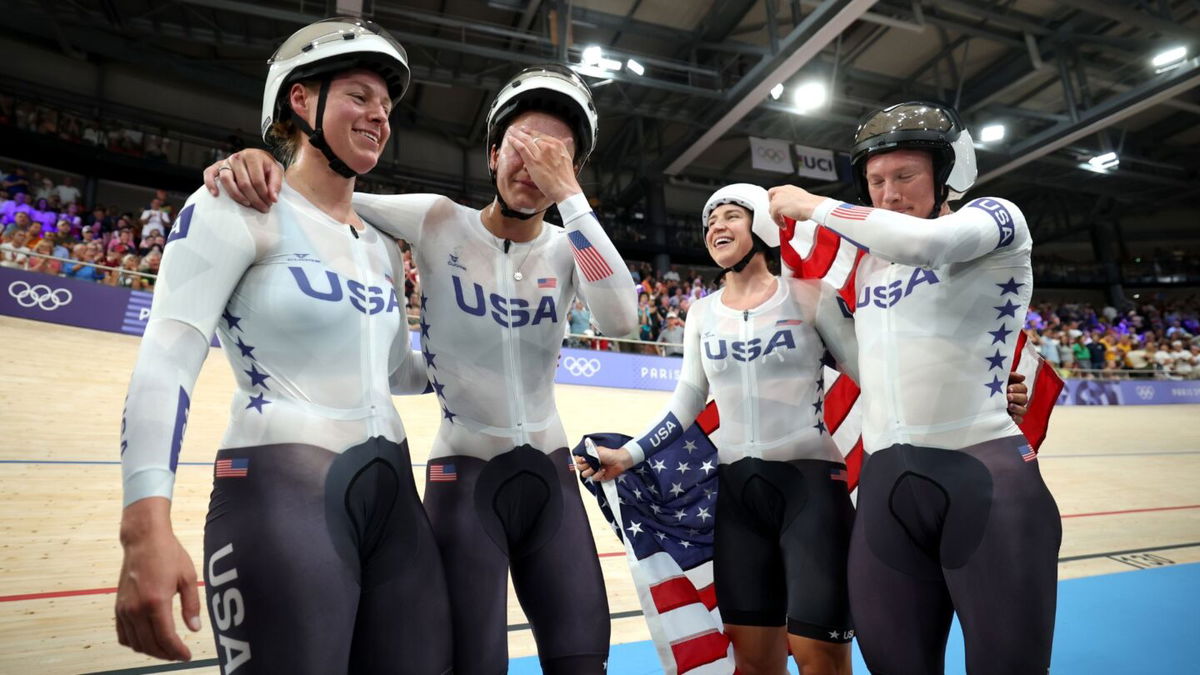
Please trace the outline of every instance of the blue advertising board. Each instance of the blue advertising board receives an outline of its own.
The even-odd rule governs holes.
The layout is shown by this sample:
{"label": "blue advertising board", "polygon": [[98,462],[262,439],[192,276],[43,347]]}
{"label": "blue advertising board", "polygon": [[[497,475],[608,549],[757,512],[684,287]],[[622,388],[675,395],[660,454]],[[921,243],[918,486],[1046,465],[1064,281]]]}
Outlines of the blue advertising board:
{"label": "blue advertising board", "polygon": [[[141,336],[145,329],[153,294],[94,283],[0,267],[0,314],[22,318]],[[682,358],[570,348],[563,348],[555,375],[558,383],[647,390],[672,391],[678,381]],[[1068,379],[1058,405],[1139,405],[1200,403],[1200,380],[1170,381],[1145,379],[1113,381]],[[417,334],[411,333],[413,349],[420,349]]]}

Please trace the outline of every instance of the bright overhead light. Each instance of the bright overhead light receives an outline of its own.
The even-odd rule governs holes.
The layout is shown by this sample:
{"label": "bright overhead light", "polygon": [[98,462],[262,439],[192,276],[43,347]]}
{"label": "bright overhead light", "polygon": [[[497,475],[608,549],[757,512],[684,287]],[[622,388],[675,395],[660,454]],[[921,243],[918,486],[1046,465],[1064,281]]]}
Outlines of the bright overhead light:
{"label": "bright overhead light", "polygon": [[1119,156],[1114,152],[1108,152],[1091,158],[1082,166],[1096,172],[1106,172],[1116,168],[1119,164]]}
{"label": "bright overhead light", "polygon": [[619,61],[602,57],[598,63],[599,67],[607,71],[619,71],[623,68],[623,64]]}
{"label": "bright overhead light", "polygon": [[1179,46],[1162,51],[1152,58],[1152,65],[1157,68],[1167,66],[1183,60],[1187,54],[1187,48],[1183,46]]}
{"label": "bright overhead light", "polygon": [[784,91],[784,86],[781,82],[773,87],[770,91],[770,95],[773,100],[778,100],[782,95]]}
{"label": "bright overhead light", "polygon": [[628,70],[639,76],[644,75],[645,70],[642,64],[631,58],[626,61],[625,65]]}
{"label": "bright overhead light", "polygon": [[825,85],[820,82],[808,82],[798,87],[793,94],[793,98],[794,104],[797,110],[802,113],[810,111],[820,107],[826,102],[827,96],[827,91]]}
{"label": "bright overhead light", "polygon": [[993,124],[983,127],[980,131],[979,141],[983,143],[988,143],[1000,141],[1005,137],[1006,129],[1003,124]]}
{"label": "bright overhead light", "polygon": [[602,51],[600,46],[596,45],[590,45],[583,50],[582,55],[582,63],[586,65],[599,65],[602,58]]}

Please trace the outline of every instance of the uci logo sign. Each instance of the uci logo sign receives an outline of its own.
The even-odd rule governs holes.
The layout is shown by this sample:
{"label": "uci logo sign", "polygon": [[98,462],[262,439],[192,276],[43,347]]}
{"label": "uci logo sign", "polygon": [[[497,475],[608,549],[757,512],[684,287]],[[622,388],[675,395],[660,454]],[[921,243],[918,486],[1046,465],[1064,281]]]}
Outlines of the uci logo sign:
{"label": "uci logo sign", "polygon": [[832,158],[812,156],[812,155],[801,154],[800,161],[802,166],[811,170],[829,173],[835,171]]}

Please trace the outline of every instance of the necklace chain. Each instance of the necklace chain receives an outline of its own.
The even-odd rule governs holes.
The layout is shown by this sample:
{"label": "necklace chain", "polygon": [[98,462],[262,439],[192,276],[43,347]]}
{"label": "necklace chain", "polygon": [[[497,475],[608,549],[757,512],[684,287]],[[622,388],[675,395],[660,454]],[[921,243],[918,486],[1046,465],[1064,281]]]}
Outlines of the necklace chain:
{"label": "necklace chain", "polygon": [[516,270],[513,275],[514,280],[518,281],[522,281],[524,277],[522,271],[521,271],[531,252],[533,247],[533,241],[529,242],[529,247],[521,261],[517,266]]}

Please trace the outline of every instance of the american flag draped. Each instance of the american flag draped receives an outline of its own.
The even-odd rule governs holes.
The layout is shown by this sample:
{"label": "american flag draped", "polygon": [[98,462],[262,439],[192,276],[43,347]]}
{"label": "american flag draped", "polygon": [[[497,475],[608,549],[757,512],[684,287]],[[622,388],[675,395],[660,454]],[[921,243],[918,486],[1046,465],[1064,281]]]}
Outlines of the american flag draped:
{"label": "american flag draped", "polygon": [[[733,658],[716,605],[712,565],[713,528],[717,490],[717,452],[708,437],[720,422],[716,406],[711,402],[679,439],[615,480],[601,484],[585,481],[585,487],[595,495],[605,517],[625,545],[627,559],[651,636],[667,675],[728,675],[734,672]],[[810,221],[791,224],[781,232],[781,254],[785,276],[820,279],[838,289],[849,308],[855,307],[854,275],[864,251],[829,230]],[[835,370],[826,367],[824,408],[825,424],[846,461],[847,489],[855,491],[864,459],[857,383]],[[1029,413],[1021,427],[1035,451],[1044,439],[1051,410],[1064,383],[1038,355],[1022,334],[1013,369],[1024,374],[1030,391]],[[594,434],[587,437],[600,446],[620,447],[629,437],[613,434]],[[587,456],[586,440],[574,449],[575,454]]]}
{"label": "american flag draped", "polygon": [[[625,545],[627,559],[642,610],[666,674],[727,675],[734,669],[728,638],[722,632],[723,625],[716,607],[712,555],[717,487],[717,450],[708,438],[719,422],[715,405],[711,402],[681,437],[615,480],[602,483],[585,481],[585,487],[595,495],[606,519]],[[616,434],[593,434],[586,438],[605,447],[621,447],[630,437]],[[587,456],[586,440],[574,449],[575,454]]]}

